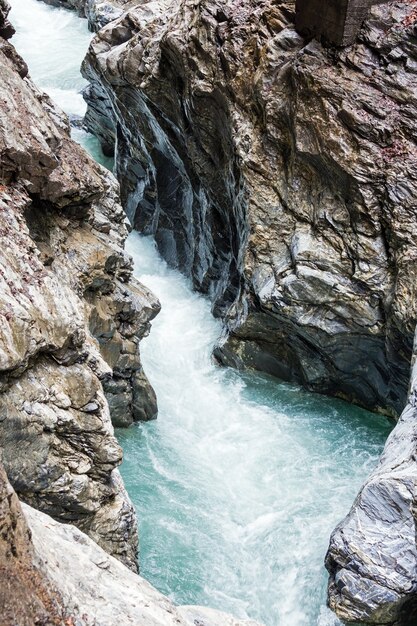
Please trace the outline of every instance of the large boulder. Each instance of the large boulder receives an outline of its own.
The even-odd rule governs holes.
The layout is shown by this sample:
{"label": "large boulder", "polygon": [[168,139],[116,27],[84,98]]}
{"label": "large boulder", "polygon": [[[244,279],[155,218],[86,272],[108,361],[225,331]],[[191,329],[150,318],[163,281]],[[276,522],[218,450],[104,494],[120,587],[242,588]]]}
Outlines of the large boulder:
{"label": "large boulder", "polygon": [[32,626],[37,623],[46,626],[64,626],[65,611],[62,597],[35,563],[35,554],[31,539],[31,533],[17,497],[8,480],[3,468],[0,463],[0,601],[2,626]]}

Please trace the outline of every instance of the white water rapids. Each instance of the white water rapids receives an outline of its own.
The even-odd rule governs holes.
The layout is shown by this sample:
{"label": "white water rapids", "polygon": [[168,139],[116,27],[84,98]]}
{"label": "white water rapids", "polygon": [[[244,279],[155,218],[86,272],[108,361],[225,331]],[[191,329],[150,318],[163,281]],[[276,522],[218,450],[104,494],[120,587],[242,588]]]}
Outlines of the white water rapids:
{"label": "white water rapids", "polygon": [[[152,241],[135,233],[128,238],[128,250],[134,257],[137,276],[159,296],[163,307],[148,338],[142,342],[143,365],[159,397],[159,420],[116,433],[126,452],[122,472],[130,495],[138,510],[141,541],[141,572],[158,588],[181,604],[204,604],[262,621],[267,626],[334,626],[340,622],[325,608],[326,574],[323,563],[330,532],[348,510],[363,480],[373,467],[391,426],[384,419],[342,402],[304,392],[298,388],[258,374],[242,374],[215,366],[210,353],[221,331],[220,323],[212,318],[208,300],[192,292],[186,280],[159,257]],[[78,71],[90,39],[86,21],[63,9],[52,8],[34,0],[12,0],[11,19],[18,31],[13,42],[28,64],[32,78],[70,114],[82,115],[85,109],[80,90],[85,84]],[[76,129],[74,135],[99,161],[103,159],[94,137]]]}

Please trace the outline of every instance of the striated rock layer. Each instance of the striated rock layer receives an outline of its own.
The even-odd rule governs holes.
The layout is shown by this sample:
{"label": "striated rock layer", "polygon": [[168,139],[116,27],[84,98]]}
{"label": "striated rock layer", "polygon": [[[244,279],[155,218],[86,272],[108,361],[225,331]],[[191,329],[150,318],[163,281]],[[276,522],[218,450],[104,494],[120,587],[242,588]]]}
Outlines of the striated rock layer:
{"label": "striated rock layer", "polygon": [[[69,125],[65,115],[30,82],[25,64],[6,39],[0,39],[0,298],[0,445],[7,474],[16,491],[24,501],[60,520],[71,522],[86,532],[108,551],[136,570],[137,536],[136,516],[117,469],[122,459],[122,451],[114,437],[109,408],[115,424],[126,425],[134,420],[154,417],[157,412],[155,396],[141,367],[138,344],[159,308],[156,298],[132,278],[132,262],[122,248],[128,231],[124,213],[119,203],[118,186],[112,175],[94,162],[69,136]],[[0,0],[0,34],[9,36],[12,30],[7,20],[8,6]]]}
{"label": "striated rock layer", "polygon": [[343,619],[371,624],[394,624],[402,626],[414,626],[417,622],[417,545],[416,541],[417,497],[416,447],[417,433],[417,368],[416,364],[417,342],[414,351],[414,364],[411,379],[411,388],[407,405],[396,427],[389,437],[377,468],[366,481],[347,516],[332,534],[326,560],[326,566],[330,574],[328,594],[330,607]]}
{"label": "striated rock layer", "polygon": [[416,166],[416,89],[415,2],[390,2],[373,8],[356,44],[342,52],[303,39],[294,31],[294,2],[222,1],[163,0],[133,3],[123,15],[100,30],[91,45],[83,70],[89,81],[87,122],[109,153],[115,145],[117,175],[122,185],[122,203],[137,229],[154,235],[165,258],[193,278],[195,288],[212,295],[215,313],[225,318],[229,336],[217,354],[224,363],[254,367],[321,392],[337,395],[374,410],[398,416],[405,403],[416,314],[415,274]]}

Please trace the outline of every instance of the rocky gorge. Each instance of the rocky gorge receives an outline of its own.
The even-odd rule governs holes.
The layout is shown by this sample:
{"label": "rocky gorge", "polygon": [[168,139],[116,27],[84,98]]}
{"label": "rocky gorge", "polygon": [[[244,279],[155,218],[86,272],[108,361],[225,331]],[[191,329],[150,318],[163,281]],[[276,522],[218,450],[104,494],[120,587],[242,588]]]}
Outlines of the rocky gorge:
{"label": "rocky gorge", "polygon": [[[214,313],[225,322],[225,336],[215,351],[218,361],[240,368],[254,368],[395,417],[408,405],[388,441],[380,464],[362,489],[349,515],[332,535],[326,562],[330,575],[329,604],[343,620],[379,624],[414,624],[417,560],[415,541],[415,382],[410,373],[416,317],[414,228],[416,207],[416,2],[388,2],[374,6],[354,45],[343,50],[304,38],[294,29],[294,2],[193,2],[87,2],[62,3],[86,16],[95,35],[82,69],[88,80],[86,125],[100,140],[106,154],[114,154],[117,182],[69,139],[68,119],[28,79],[25,63],[5,40],[1,48],[2,104],[1,149],[2,237],[7,243],[2,261],[4,362],[2,357],[0,442],[8,478],[21,499],[59,521],[53,523],[26,506],[24,511],[39,558],[47,556],[48,526],[63,540],[91,546],[84,570],[93,562],[116,579],[131,576],[77,531],[58,522],[72,522],[110,553],[135,570],[137,542],[135,514],[117,470],[123,456],[111,428],[156,416],[156,399],[141,366],[138,345],[159,309],[157,298],[131,277],[131,262],[123,250],[129,220],[139,231],[153,235],[164,258],[191,278],[195,288],[211,297]],[[47,565],[61,549],[59,541],[40,569],[65,600],[50,593],[60,619],[68,619],[70,588]],[[0,35],[8,39],[12,31],[3,0]],[[25,464],[13,453],[17,444],[25,448]],[[101,616],[98,623],[114,623],[118,599],[114,614]],[[166,613],[153,623],[170,623]],[[129,607],[125,623],[135,623]]]}
{"label": "rocky gorge", "polygon": [[211,295],[215,313],[224,317],[229,332],[217,355],[223,362],[259,368],[283,379],[298,380],[310,389],[341,396],[374,410],[398,416],[405,404],[415,323],[412,270],[414,243],[409,236],[415,208],[415,130],[413,124],[415,93],[414,2],[376,4],[355,45],[342,51],[304,40],[294,29],[295,3],[173,3],[166,2],[137,4],[99,31],[91,45],[82,70],[91,84],[85,95],[89,106],[86,122],[108,151],[116,144],[116,174],[122,185],[122,202],[130,219],[142,232],[154,234],[164,258],[191,276],[195,287]]}
{"label": "rocky gorge", "polygon": [[138,346],[160,308],[157,298],[132,277],[132,260],[123,249],[129,229],[119,198],[119,187],[113,176],[71,139],[68,117],[31,81],[26,64],[8,40],[15,30],[8,19],[9,4],[0,0],[0,225],[2,246],[0,256],[0,619],[1,626],[146,624],[194,624],[196,619],[208,626],[235,625],[232,617],[197,606],[179,609],[137,575],[138,536],[136,515],[118,470],[123,453],[115,437],[112,423],[125,426],[135,420],[155,418],[157,409],[155,395],[143,371]]}
{"label": "rocky gorge", "polygon": [[[82,69],[91,84],[85,95],[89,107],[85,121],[109,153],[115,149],[117,176],[123,187],[122,200],[130,219],[140,231],[153,234],[165,259],[191,277],[195,288],[211,295],[214,312],[225,320],[227,332],[215,355],[223,364],[257,368],[285,379],[298,381],[310,389],[340,396],[372,409],[398,417],[406,403],[416,319],[415,268],[416,178],[416,2],[387,2],[374,5],[354,44],[344,49],[323,46],[316,40],[307,41],[295,31],[293,2],[167,2],[130,4],[124,14],[97,32]],[[379,467],[365,485],[347,518],[333,534],[327,558],[330,605],[344,620],[383,624],[413,622],[416,588],[415,505],[414,387],[412,383],[410,401],[387,445]]]}

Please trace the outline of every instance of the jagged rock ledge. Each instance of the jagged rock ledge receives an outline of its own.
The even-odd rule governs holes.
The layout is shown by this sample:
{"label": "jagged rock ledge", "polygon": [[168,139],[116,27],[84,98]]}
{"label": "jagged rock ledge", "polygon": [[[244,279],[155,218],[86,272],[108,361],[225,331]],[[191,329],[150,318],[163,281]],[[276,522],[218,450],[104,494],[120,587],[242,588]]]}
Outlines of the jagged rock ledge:
{"label": "jagged rock ledge", "polygon": [[[116,425],[156,416],[156,399],[141,366],[138,341],[148,332],[150,321],[159,310],[159,302],[149,291],[132,278],[132,261],[122,248],[129,229],[120,203],[118,183],[109,172],[97,164],[70,138],[68,120],[46,95],[35,87],[28,76],[26,65],[7,40],[0,38],[0,231],[2,242],[0,253],[0,444],[8,477],[19,495],[24,501],[60,520],[73,523],[87,533],[105,549],[136,571],[137,565],[137,525],[136,516],[117,469],[122,459],[122,451],[113,434],[109,406]],[[0,37],[8,37],[14,32],[7,17],[9,9],[5,0],[0,0]]]}

